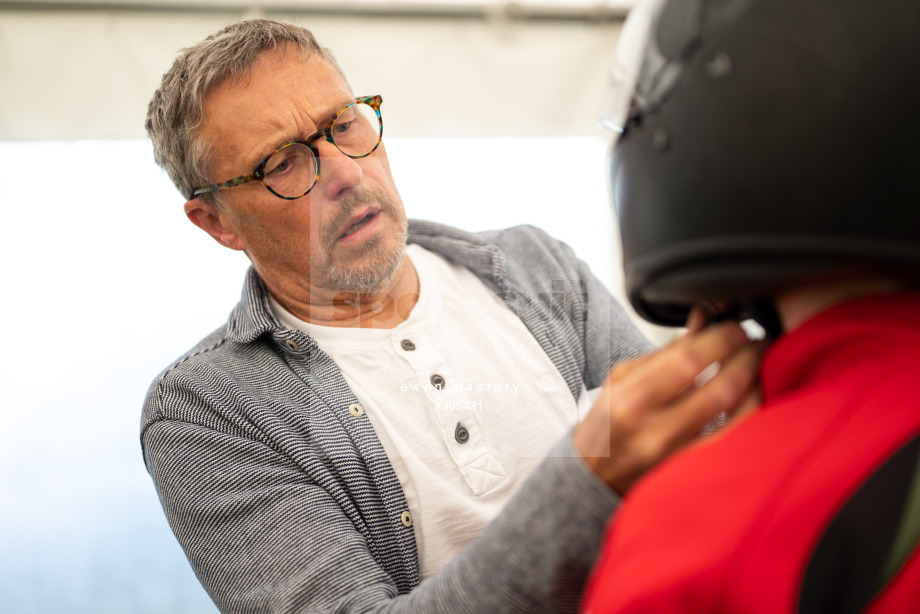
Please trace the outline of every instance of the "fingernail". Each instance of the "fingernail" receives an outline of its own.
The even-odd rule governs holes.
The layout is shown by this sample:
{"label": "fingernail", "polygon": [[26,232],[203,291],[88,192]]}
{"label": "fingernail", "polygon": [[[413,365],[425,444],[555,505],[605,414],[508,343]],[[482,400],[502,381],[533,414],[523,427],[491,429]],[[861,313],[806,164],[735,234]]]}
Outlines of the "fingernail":
{"label": "fingernail", "polygon": [[749,342],[749,339],[744,329],[739,324],[735,324],[732,328],[733,339],[737,345],[743,345]]}
{"label": "fingernail", "polygon": [[701,327],[704,316],[701,310],[698,306],[694,306],[689,313],[685,326],[689,332],[694,332]]}

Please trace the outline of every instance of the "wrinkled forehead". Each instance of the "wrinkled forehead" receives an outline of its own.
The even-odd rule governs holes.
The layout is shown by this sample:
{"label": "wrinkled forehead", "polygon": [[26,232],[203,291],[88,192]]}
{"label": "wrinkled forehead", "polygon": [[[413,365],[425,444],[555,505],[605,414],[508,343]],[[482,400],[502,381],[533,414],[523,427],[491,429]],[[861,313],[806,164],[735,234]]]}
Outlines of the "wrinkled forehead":
{"label": "wrinkled forehead", "polygon": [[248,86],[254,78],[266,74],[276,73],[295,66],[312,67],[317,67],[323,64],[327,64],[338,73],[337,67],[332,63],[326,61],[321,54],[288,42],[283,42],[274,47],[267,48],[246,59],[230,65],[220,67],[222,72],[215,71],[215,77],[211,78],[204,92],[204,96],[208,96],[214,91],[220,89],[242,89]]}
{"label": "wrinkled forehead", "polygon": [[[282,143],[304,137],[315,131],[337,111],[354,98],[349,86],[336,67],[318,54],[299,55],[280,51],[261,54],[242,78],[226,80],[208,91],[204,100],[204,111],[201,133],[211,145],[223,149],[216,161],[218,171],[240,172],[241,168],[254,164]],[[231,168],[221,169],[225,160]]]}
{"label": "wrinkled forehead", "polygon": [[315,53],[290,51],[280,49],[263,52],[241,75],[230,76],[208,90],[205,96],[206,106],[215,107],[219,104],[232,106],[249,103],[256,108],[266,108],[283,101],[292,101],[311,109],[334,111],[353,98],[350,87],[334,63]]}

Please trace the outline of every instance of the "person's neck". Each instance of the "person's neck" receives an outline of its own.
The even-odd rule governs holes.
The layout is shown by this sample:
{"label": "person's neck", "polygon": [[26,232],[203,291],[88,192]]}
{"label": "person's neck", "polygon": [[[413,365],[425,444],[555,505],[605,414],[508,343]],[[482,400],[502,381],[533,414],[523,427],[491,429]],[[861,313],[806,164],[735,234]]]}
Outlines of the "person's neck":
{"label": "person's neck", "polygon": [[871,295],[895,292],[903,288],[903,284],[893,279],[881,278],[856,278],[823,283],[814,286],[793,288],[775,296],[775,304],[785,332],[790,332],[814,316],[837,304],[853,299]]}
{"label": "person's neck", "polygon": [[304,298],[299,298],[297,293],[285,291],[277,285],[264,280],[272,297],[294,316],[308,323],[326,326],[391,329],[406,321],[419,298],[420,286],[418,275],[409,256],[404,256],[394,278],[386,288],[379,292],[364,294],[331,291],[311,287]]}

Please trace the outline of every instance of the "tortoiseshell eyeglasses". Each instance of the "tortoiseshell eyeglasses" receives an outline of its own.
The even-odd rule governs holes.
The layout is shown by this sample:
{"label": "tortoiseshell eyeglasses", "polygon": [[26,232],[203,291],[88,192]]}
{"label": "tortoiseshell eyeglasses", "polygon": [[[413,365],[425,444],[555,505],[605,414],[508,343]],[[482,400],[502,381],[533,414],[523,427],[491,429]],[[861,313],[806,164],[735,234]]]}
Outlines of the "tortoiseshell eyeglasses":
{"label": "tortoiseshell eyeglasses", "polygon": [[282,145],[260,162],[254,170],[247,174],[230,180],[195,189],[192,193],[191,198],[201,194],[230,188],[259,180],[271,193],[280,198],[290,200],[301,198],[311,191],[318,181],[320,173],[320,157],[314,142],[323,138],[334,145],[346,156],[356,159],[368,156],[376,150],[382,138],[382,119],[380,108],[382,97],[378,95],[358,98],[337,112],[324,127],[303,140],[292,141]]}

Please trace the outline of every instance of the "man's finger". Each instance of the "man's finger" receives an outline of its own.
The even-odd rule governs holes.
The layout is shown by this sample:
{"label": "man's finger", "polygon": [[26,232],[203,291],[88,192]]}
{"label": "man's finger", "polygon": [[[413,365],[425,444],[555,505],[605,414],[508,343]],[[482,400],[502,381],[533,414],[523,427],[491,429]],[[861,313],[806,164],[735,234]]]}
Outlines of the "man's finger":
{"label": "man's finger", "polygon": [[698,375],[712,363],[727,359],[740,347],[749,343],[745,333],[737,323],[721,323],[694,335],[689,335],[668,346],[659,352],[639,361],[629,369],[628,377],[617,377],[619,400],[633,407],[654,407],[669,404],[691,386]]}
{"label": "man's finger", "polygon": [[707,321],[706,315],[701,306],[697,305],[691,309],[685,326],[689,334],[694,334],[700,332],[705,328]]}
{"label": "man's finger", "polygon": [[696,438],[704,426],[722,411],[731,415],[744,406],[744,402],[749,396],[757,381],[757,371],[762,351],[762,345],[752,343],[741,348],[729,357],[723,360],[720,371],[701,387],[690,391],[672,409],[667,419],[674,429],[672,436],[676,442],[688,441]]}
{"label": "man's finger", "polygon": [[608,375],[609,382],[617,382],[628,378],[633,371],[641,367],[643,361],[647,360],[660,350],[656,350],[655,352],[642,356],[625,360],[615,365]]}

